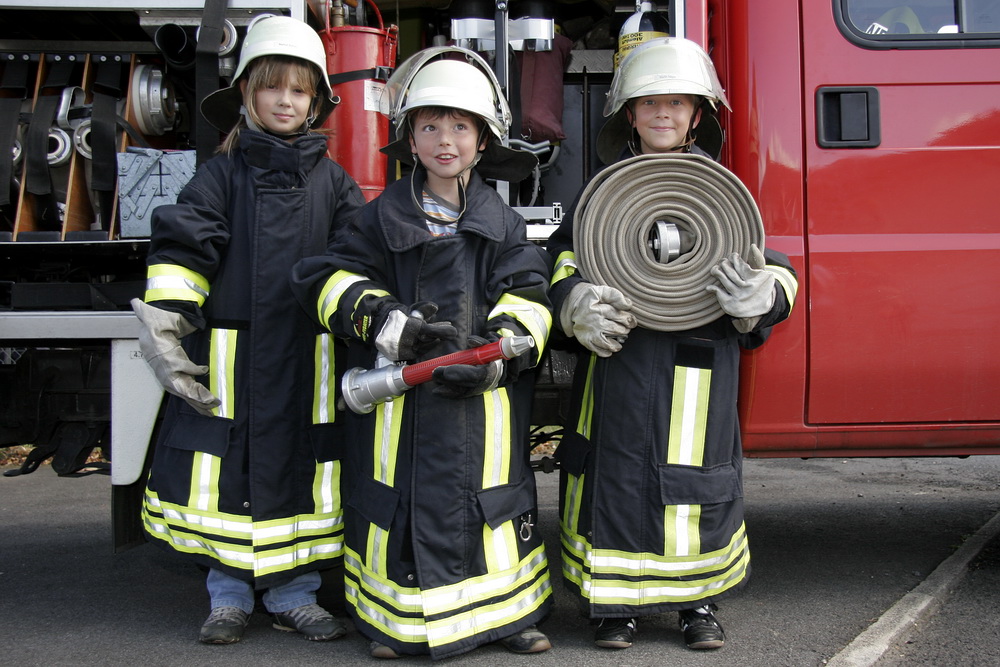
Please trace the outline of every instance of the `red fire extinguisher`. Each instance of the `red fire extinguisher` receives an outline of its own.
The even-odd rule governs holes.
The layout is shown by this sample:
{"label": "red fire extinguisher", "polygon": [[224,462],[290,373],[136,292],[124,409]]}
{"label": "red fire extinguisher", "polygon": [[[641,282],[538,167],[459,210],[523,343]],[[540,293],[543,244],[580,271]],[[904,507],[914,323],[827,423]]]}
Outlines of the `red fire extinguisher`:
{"label": "red fire extinguisher", "polygon": [[[334,1],[326,11],[325,28],[319,32],[326,49],[328,70],[334,95],[340,97],[340,103],[321,128],[327,134],[329,154],[358,182],[366,201],[371,201],[385,189],[387,178],[387,157],[378,150],[388,143],[389,120],[378,111],[381,92],[395,64],[398,42],[398,27],[394,25],[385,28],[380,12],[372,0],[367,0],[378,22],[378,28],[345,24],[340,1]],[[335,12],[331,26],[331,8]]]}

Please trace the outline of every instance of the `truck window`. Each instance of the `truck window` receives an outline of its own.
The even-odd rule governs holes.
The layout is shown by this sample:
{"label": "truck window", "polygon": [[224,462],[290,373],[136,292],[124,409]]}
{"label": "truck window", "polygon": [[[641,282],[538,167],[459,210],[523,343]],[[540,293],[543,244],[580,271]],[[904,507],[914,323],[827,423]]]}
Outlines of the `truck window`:
{"label": "truck window", "polygon": [[842,31],[851,41],[868,48],[952,48],[966,46],[996,46],[1000,41],[1000,0],[911,0],[905,3],[898,0],[835,0],[835,12]]}

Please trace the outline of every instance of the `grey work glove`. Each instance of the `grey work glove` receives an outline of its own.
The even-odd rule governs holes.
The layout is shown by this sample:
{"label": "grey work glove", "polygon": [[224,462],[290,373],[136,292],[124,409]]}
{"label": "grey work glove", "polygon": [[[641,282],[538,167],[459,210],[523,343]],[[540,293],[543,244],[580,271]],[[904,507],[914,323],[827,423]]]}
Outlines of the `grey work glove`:
{"label": "grey work glove", "polygon": [[560,323],[565,335],[577,338],[587,349],[602,357],[608,357],[620,350],[625,339],[638,322],[631,312],[632,303],[627,297],[614,287],[593,284],[588,282],[580,282],[572,288],[564,301],[560,313]]}
{"label": "grey work glove", "polygon": [[428,351],[442,341],[454,339],[457,335],[457,329],[448,321],[432,322],[438,308],[433,302],[420,302],[407,309],[401,305],[389,311],[375,338],[375,347],[387,358],[392,361],[412,360]]}
{"label": "grey work glove", "polygon": [[139,345],[146,361],[165,390],[183,399],[202,415],[213,416],[212,409],[222,402],[194,377],[208,374],[208,366],[198,365],[192,362],[180,344],[180,339],[197,329],[181,315],[152,306],[135,297],[130,303],[135,314],[143,325],[139,335]]}
{"label": "grey work glove", "polygon": [[773,274],[765,269],[765,258],[756,245],[751,245],[749,262],[745,261],[737,253],[733,253],[711,269],[711,273],[719,280],[719,285],[709,284],[705,289],[714,292],[723,311],[734,318],[733,326],[742,333],[747,333],[758,323],[761,317],[769,312],[775,301],[774,287],[775,279]]}

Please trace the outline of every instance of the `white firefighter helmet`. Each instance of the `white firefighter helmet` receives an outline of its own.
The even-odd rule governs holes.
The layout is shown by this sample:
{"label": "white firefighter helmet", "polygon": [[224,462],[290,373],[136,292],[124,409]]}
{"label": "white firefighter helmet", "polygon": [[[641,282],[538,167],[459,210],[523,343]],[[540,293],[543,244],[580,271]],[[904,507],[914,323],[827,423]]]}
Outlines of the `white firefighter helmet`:
{"label": "white firefighter helmet", "polygon": [[338,101],[334,96],[329,81],[326,64],[326,50],[318,33],[305,22],[289,17],[274,15],[260,17],[251,24],[243,41],[237,68],[232,79],[232,85],[206,96],[201,105],[202,113],[214,127],[222,131],[229,131],[239,119],[242,100],[239,82],[251,62],[260,57],[273,55],[299,58],[315,66],[320,74],[318,97],[319,105],[315,117],[311,118],[310,126],[318,126],[329,116]]}
{"label": "white firefighter helmet", "polygon": [[406,130],[406,119],[410,112],[418,108],[434,106],[455,108],[475,115],[483,119],[498,139],[503,139],[509,131],[512,115],[495,74],[483,58],[475,52],[460,47],[443,46],[428,48],[414,55],[400,66],[389,79],[382,95],[380,111],[396,125],[396,138],[404,138]]}
{"label": "white firefighter helmet", "polygon": [[537,165],[537,159],[532,153],[514,150],[502,144],[511,127],[512,115],[495,74],[486,61],[478,53],[456,46],[429,47],[412,56],[397,68],[387,82],[380,100],[380,112],[388,117],[395,126],[396,140],[381,149],[384,154],[407,164],[414,164],[409,141],[408,117],[412,111],[427,107],[443,107],[456,109],[480,117],[495,136],[482,153],[476,168],[484,177],[513,182],[524,179]]}
{"label": "white firefighter helmet", "polygon": [[720,104],[731,110],[713,64],[707,53],[695,42],[680,37],[661,37],[646,41],[629,52],[616,70],[603,112],[608,119],[597,136],[597,153],[602,162],[610,164],[616,161],[633,135],[633,130],[622,108],[628,100],[651,95],[670,94],[688,94],[698,96],[706,100],[710,108],[705,110],[694,134],[695,144],[713,158],[718,159],[724,138],[721,126],[713,113]]}
{"label": "white firefighter helmet", "polygon": [[713,109],[720,103],[728,109],[729,105],[713,64],[707,53],[695,42],[679,37],[664,37],[650,40],[636,47],[624,58],[615,74],[603,113],[607,117],[617,112],[627,100],[644,96],[664,94],[687,94],[700,96],[709,101]]}

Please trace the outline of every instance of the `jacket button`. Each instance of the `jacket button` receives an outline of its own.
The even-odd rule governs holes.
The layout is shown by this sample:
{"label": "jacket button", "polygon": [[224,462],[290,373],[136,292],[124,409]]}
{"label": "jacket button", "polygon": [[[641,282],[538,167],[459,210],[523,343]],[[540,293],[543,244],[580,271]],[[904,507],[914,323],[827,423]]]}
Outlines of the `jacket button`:
{"label": "jacket button", "polygon": [[250,506],[250,502],[246,501],[243,503],[243,507],[245,508],[249,508]]}

